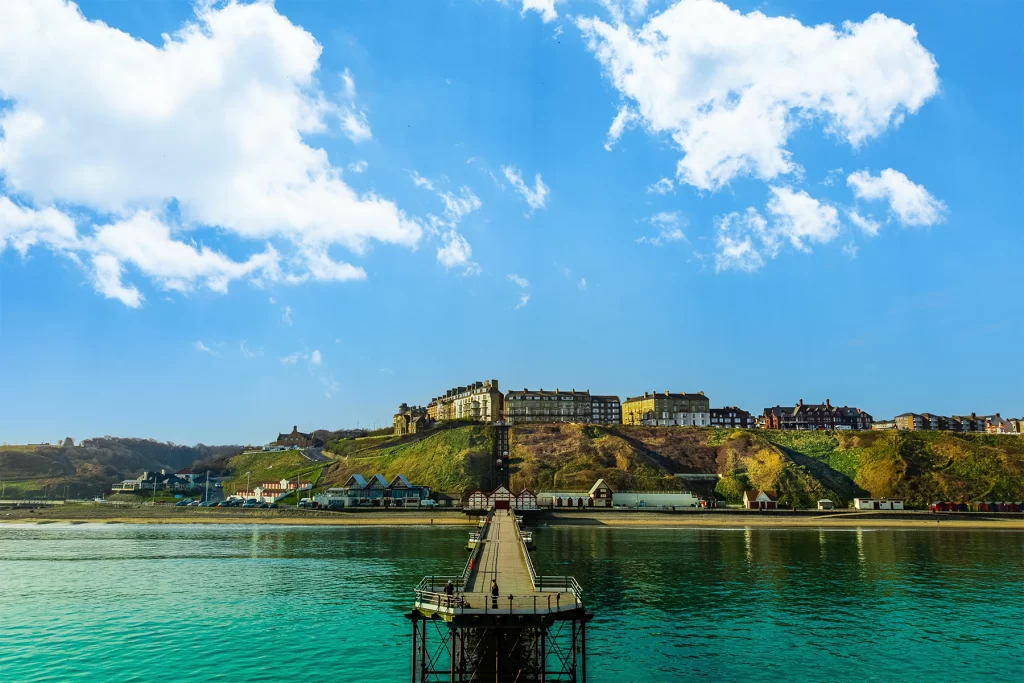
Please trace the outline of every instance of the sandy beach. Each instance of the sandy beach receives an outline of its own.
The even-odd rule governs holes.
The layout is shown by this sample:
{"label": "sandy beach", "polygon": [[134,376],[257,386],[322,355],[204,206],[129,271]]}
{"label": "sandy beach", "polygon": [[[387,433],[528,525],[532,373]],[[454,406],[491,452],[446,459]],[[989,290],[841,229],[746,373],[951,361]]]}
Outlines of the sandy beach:
{"label": "sandy beach", "polygon": [[[776,512],[771,514],[732,510],[728,511],[677,511],[673,512],[631,511],[541,512],[533,522],[540,526],[594,526],[640,528],[737,528],[750,527],[773,528],[862,528],[985,529],[1024,530],[1024,515],[1017,514],[1004,516],[915,512]],[[288,509],[266,510],[177,508],[172,506],[142,507],[118,507],[86,504],[78,505],[71,504],[31,510],[17,509],[0,509],[0,523],[22,523],[193,524],[263,524],[286,525],[417,525],[472,526],[477,522],[459,510],[330,512]]]}

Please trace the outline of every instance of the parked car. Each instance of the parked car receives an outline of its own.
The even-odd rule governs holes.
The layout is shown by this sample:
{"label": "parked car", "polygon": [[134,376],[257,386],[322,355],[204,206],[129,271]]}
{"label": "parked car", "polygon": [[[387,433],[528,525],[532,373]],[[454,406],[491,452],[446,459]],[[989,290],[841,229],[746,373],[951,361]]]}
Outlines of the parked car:
{"label": "parked car", "polygon": [[259,504],[258,507],[262,509],[266,509],[269,508],[269,504],[264,502]]}
{"label": "parked car", "polygon": [[435,507],[438,505],[436,501],[429,499],[419,500],[419,507]]}
{"label": "parked car", "polygon": [[240,507],[252,509],[253,508],[257,508],[257,504],[253,502],[246,502]]}
{"label": "parked car", "polygon": [[191,501],[187,500],[182,500],[174,503],[175,506],[178,507],[188,506],[189,505]]}
{"label": "parked car", "polygon": [[278,509],[279,507],[277,503],[269,503],[268,506],[271,509]]}
{"label": "parked car", "polygon": [[213,501],[205,501],[200,503],[199,504],[200,507],[213,507],[217,505],[217,502]]}

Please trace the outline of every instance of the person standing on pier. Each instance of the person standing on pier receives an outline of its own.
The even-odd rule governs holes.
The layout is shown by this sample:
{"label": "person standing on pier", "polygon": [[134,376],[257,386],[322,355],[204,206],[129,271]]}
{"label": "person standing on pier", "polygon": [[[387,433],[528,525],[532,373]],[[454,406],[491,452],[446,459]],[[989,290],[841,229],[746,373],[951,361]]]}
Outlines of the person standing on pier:
{"label": "person standing on pier", "polygon": [[448,606],[450,607],[452,603],[452,598],[454,591],[454,586],[452,581],[449,579],[444,589],[444,592],[446,596],[446,601]]}
{"label": "person standing on pier", "polygon": [[491,585],[492,605],[493,610],[498,608],[498,600],[500,593],[498,585],[495,579],[492,579]]}

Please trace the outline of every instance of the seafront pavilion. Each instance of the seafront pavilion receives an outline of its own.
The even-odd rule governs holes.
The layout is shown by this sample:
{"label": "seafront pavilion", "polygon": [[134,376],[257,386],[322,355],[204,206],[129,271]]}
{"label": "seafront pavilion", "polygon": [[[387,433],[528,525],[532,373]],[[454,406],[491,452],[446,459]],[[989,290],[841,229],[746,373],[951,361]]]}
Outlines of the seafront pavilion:
{"label": "seafront pavilion", "polygon": [[[426,576],[416,588],[414,607],[407,616],[412,623],[411,682],[468,681],[586,682],[586,623],[594,616],[584,608],[582,590],[574,578],[566,576],[540,576],[535,571],[518,522],[512,510],[489,511],[479,538],[460,576]],[[498,584],[499,597],[492,596],[492,580]],[[451,596],[444,591],[450,580],[453,587]]]}

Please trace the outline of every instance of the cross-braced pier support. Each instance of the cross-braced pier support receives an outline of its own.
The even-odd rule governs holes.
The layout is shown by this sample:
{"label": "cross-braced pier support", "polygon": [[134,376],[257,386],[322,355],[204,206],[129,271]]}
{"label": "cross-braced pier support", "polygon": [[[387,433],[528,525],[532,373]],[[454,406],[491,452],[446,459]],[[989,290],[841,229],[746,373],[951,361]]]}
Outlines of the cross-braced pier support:
{"label": "cross-braced pier support", "polygon": [[441,618],[429,618],[415,611],[407,615],[412,625],[410,682],[415,683],[459,682],[586,683],[586,624],[592,617],[591,613],[581,610],[576,613],[564,613],[555,618],[528,619],[498,616],[445,620]]}

